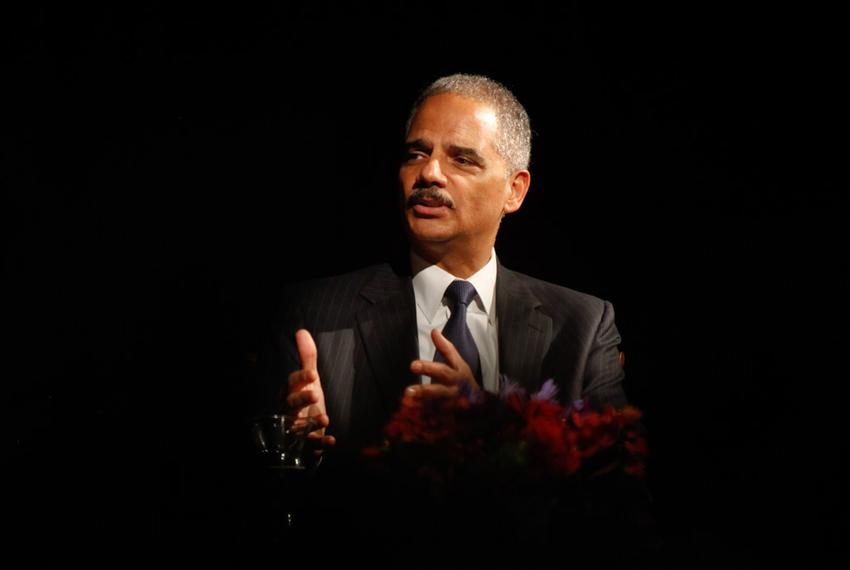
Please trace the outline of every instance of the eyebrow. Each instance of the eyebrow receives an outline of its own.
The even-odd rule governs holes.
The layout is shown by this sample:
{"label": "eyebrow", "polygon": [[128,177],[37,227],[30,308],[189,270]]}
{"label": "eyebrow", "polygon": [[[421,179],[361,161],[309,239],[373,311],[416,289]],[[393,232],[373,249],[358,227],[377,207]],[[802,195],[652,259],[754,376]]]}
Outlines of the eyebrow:
{"label": "eyebrow", "polygon": [[430,151],[432,148],[432,144],[428,143],[423,139],[416,139],[412,141],[405,142],[403,146],[403,150],[415,150]]}
{"label": "eyebrow", "polygon": [[460,155],[467,156],[478,162],[483,165],[485,162],[484,158],[480,155],[476,149],[468,147],[464,147],[456,145],[449,145],[449,153],[455,155]]}

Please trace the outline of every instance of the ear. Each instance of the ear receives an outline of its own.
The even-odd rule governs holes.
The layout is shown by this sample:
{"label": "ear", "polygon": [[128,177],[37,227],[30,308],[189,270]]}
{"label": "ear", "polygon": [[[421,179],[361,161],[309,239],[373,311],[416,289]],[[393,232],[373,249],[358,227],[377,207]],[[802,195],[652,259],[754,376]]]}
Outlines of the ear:
{"label": "ear", "polygon": [[509,193],[503,209],[504,214],[509,214],[518,210],[522,204],[530,186],[530,172],[527,170],[519,170],[512,175],[509,184]]}

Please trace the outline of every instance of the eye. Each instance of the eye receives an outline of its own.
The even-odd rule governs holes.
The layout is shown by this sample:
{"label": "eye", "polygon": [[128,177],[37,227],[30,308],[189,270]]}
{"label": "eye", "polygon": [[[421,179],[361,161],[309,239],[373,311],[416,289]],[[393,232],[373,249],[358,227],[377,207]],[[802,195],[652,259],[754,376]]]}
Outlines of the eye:
{"label": "eye", "polygon": [[478,166],[478,162],[471,158],[465,156],[459,155],[454,158],[456,163],[462,166]]}
{"label": "eye", "polygon": [[403,158],[404,162],[412,162],[427,156],[424,152],[420,151],[409,150],[405,152]]}

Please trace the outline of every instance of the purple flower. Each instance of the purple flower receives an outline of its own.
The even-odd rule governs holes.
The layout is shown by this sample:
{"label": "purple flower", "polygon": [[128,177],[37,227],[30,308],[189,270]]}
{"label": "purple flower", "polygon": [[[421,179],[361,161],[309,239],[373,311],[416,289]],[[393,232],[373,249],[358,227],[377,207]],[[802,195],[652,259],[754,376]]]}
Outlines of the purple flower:
{"label": "purple flower", "polygon": [[511,380],[506,375],[501,375],[501,384],[500,397],[504,400],[513,395],[517,395],[521,397],[525,397],[525,391],[520,385],[520,384]]}
{"label": "purple flower", "polygon": [[543,385],[539,391],[531,396],[531,400],[541,400],[555,402],[558,394],[558,388],[553,379],[548,379]]}

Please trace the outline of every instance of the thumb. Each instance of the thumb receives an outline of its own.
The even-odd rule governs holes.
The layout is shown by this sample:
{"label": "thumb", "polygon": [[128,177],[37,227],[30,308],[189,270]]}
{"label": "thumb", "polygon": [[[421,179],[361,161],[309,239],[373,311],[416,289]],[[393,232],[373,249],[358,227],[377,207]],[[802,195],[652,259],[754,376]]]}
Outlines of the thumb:
{"label": "thumb", "polygon": [[449,366],[457,370],[465,363],[457,350],[454,346],[438,329],[434,328],[431,333],[432,341],[433,341],[438,352],[440,352]]}
{"label": "thumb", "polygon": [[307,370],[317,370],[317,349],[314,341],[310,333],[305,329],[300,329],[295,334],[297,348],[302,369]]}

